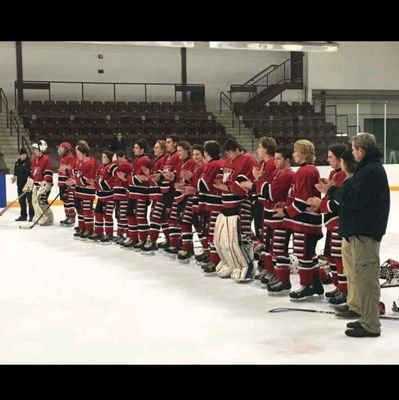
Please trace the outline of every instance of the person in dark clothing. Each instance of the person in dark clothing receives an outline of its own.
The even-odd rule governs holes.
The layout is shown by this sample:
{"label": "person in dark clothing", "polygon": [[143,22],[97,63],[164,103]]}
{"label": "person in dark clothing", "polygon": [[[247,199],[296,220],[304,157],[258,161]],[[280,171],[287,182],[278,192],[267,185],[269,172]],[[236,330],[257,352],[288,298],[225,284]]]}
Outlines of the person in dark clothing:
{"label": "person in dark clothing", "polygon": [[380,266],[379,253],[381,240],[386,231],[390,206],[390,198],[389,187],[386,173],[381,161],[382,154],[377,150],[375,136],[369,133],[360,133],[352,140],[352,152],[355,159],[359,163],[352,178],[346,182],[341,189],[333,186],[331,182],[321,183],[316,185],[321,192],[326,193],[341,205],[339,234],[350,244],[350,255],[355,274],[354,284],[358,295],[360,320],[349,324],[345,334],[352,337],[376,337],[380,335],[379,309],[380,291],[379,274]]}
{"label": "person in dark clothing", "polygon": [[[17,186],[18,196],[19,196],[23,193],[23,189],[28,179],[31,175],[31,162],[28,156],[26,149],[21,148],[18,159],[15,163],[14,170],[14,175],[12,178],[12,183],[17,182]],[[21,210],[20,217],[15,220],[18,221],[27,221],[27,210],[26,201],[28,201],[29,207],[29,221],[33,221],[32,220],[34,216],[34,211],[32,203],[32,192],[26,192],[19,200]]]}
{"label": "person in dark clothing", "polygon": [[111,150],[113,153],[117,153],[118,151],[122,151],[126,152],[126,142],[121,132],[118,132],[113,140],[111,144]]}

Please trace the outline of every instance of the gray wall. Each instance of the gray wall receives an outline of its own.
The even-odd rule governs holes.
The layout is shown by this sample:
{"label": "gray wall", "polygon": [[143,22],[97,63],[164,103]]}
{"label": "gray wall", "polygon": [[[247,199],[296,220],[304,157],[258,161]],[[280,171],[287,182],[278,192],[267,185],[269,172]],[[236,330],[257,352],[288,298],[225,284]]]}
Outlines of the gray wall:
{"label": "gray wall", "polygon": [[340,46],[338,52],[326,53],[309,53],[308,58],[308,86],[312,89],[352,89],[395,90],[399,89],[399,42],[339,42]]}
{"label": "gray wall", "polygon": [[[180,49],[142,46],[91,44],[82,44],[62,42],[23,42],[24,80],[62,80],[124,82],[180,82],[181,76]],[[305,59],[305,70],[308,74],[305,78],[309,85],[308,98],[311,98],[311,89],[399,89],[399,42],[340,42],[340,47],[337,53],[307,53]],[[210,111],[219,107],[219,94],[221,90],[227,91],[231,83],[242,83],[264,68],[273,63],[280,63],[289,57],[289,52],[273,52],[209,49],[207,42],[196,42],[194,49],[187,48],[187,62],[188,82],[206,84],[206,98]],[[0,85],[6,92],[9,99],[13,104],[13,83],[16,79],[15,42],[0,42]],[[72,100],[80,98],[80,87],[57,86],[54,90],[52,98]],[[88,100],[112,100],[112,91],[110,87],[97,88],[89,87],[86,94]],[[119,91],[120,100],[142,100],[144,95],[143,90],[130,87]],[[169,100],[174,92],[170,89],[158,90],[149,89],[149,100]],[[302,91],[287,91],[283,96],[284,101],[300,101],[304,100]],[[46,99],[45,93],[35,91],[34,97],[38,99]],[[26,98],[32,100],[33,92],[26,91]],[[98,74],[97,69],[104,69],[105,74]],[[99,60],[97,54],[103,54],[104,58]]]}

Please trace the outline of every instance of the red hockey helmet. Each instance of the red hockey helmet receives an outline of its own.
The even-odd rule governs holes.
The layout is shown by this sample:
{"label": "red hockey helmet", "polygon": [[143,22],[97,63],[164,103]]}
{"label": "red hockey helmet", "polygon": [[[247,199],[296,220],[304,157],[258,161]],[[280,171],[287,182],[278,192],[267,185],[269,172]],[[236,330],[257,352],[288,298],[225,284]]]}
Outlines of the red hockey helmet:
{"label": "red hockey helmet", "polygon": [[58,147],[58,154],[61,156],[63,156],[66,152],[71,150],[72,149],[72,145],[68,142],[62,142]]}

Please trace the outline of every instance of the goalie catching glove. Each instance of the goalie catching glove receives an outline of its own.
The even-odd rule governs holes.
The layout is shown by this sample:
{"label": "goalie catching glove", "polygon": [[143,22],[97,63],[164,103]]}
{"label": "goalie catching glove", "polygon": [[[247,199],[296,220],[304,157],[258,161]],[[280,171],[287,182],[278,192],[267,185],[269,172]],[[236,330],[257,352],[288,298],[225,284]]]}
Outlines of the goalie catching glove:
{"label": "goalie catching glove", "polygon": [[22,190],[24,192],[31,192],[33,190],[34,182],[32,178],[28,178],[27,181]]}

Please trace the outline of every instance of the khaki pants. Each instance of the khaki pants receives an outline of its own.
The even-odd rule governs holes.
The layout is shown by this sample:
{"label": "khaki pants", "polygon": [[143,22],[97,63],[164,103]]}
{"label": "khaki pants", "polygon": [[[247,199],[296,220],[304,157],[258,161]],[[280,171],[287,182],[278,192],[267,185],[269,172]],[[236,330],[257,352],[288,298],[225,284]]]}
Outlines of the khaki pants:
{"label": "khaki pants", "polygon": [[[361,316],[359,320],[365,330],[374,333],[380,333],[379,311],[380,291],[379,275],[380,265],[379,255],[380,243],[374,239],[367,236],[360,235],[356,236],[351,236],[348,243],[344,240],[343,250],[345,248],[344,268],[348,278],[348,294],[352,290],[351,298],[348,302],[349,307],[354,311],[359,313]],[[349,256],[347,262],[345,263],[346,256]],[[349,252],[346,247],[349,244]]]}
{"label": "khaki pants", "polygon": [[360,303],[359,294],[356,290],[356,285],[354,284],[355,276],[354,264],[352,259],[350,241],[349,243],[346,239],[342,239],[341,255],[343,264],[344,274],[347,278],[347,298],[346,303],[350,309],[360,315]]}

